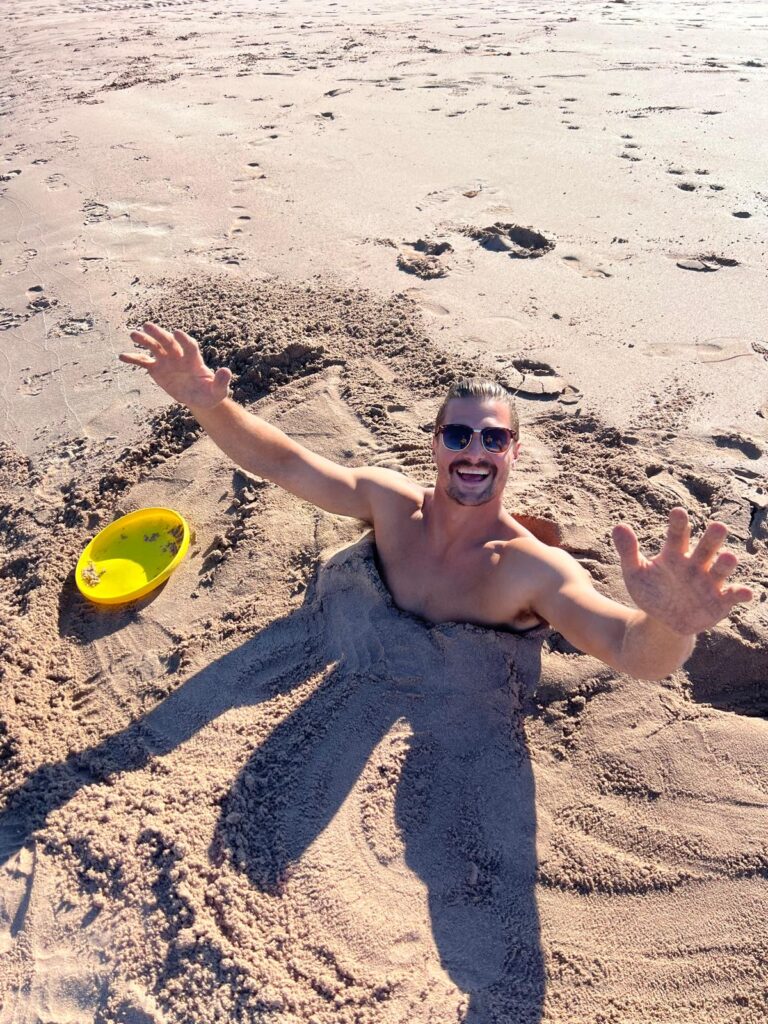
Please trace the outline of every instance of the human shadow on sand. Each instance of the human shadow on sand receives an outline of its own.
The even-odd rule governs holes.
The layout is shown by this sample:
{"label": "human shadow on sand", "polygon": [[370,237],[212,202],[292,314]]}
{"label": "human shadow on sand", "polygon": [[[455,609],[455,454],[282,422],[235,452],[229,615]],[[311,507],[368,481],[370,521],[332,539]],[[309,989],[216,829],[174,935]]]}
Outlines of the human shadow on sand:
{"label": "human shadow on sand", "polygon": [[434,939],[445,971],[470,1000],[465,1022],[483,1024],[495,1018],[530,1024],[540,1021],[544,990],[544,971],[535,898],[535,788],[523,727],[523,705],[539,678],[541,632],[525,636],[459,623],[431,625],[396,608],[377,570],[373,540],[370,535],[334,556],[315,574],[302,607],[265,628],[239,648],[198,672],[150,713],[120,733],[62,763],[40,767],[12,796],[0,821],[0,859],[4,860],[82,787],[145,765],[150,758],[167,754],[230,708],[257,705],[314,678],[319,681],[308,697],[274,728],[243,767],[223,804],[209,854],[214,864],[228,858],[258,889],[280,893],[293,866],[329,824],[361,776],[373,751],[396,723],[406,721],[410,731],[409,746],[397,780],[395,814],[407,864],[426,885]]}

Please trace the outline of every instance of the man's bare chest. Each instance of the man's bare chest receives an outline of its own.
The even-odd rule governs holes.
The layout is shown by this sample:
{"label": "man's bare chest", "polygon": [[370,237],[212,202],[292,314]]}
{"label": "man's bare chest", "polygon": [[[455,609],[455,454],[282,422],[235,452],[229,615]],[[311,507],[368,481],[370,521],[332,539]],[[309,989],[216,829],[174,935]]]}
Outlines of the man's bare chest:
{"label": "man's bare chest", "polygon": [[526,629],[541,621],[531,612],[524,579],[517,579],[501,566],[502,556],[499,545],[489,544],[454,553],[451,557],[437,558],[430,553],[418,525],[411,523],[395,532],[376,530],[377,555],[382,576],[398,608],[434,622],[460,621],[495,627]]}

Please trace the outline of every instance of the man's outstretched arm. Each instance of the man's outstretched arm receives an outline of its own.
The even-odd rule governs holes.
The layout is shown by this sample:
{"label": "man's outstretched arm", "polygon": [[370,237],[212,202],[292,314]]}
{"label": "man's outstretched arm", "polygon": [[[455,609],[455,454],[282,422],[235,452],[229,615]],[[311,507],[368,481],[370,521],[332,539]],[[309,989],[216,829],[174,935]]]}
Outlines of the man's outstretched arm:
{"label": "man's outstretched arm", "polygon": [[535,611],[550,622],[566,639],[584,652],[596,656],[614,668],[640,678],[661,679],[681,666],[693,651],[696,634],[711,627],[728,615],[735,605],[752,599],[752,590],[742,586],[725,586],[739,562],[733,552],[720,552],[728,531],[723,523],[710,523],[694,549],[690,550],[690,527],[686,510],[677,507],[670,512],[667,534],[662,551],[650,561],[640,554],[637,539],[631,529],[624,525],[615,527],[612,537],[620,555],[625,584],[637,608],[633,610],[596,592],[588,573],[564,552],[551,550],[533,601]]}
{"label": "man's outstretched arm", "polygon": [[153,323],[145,323],[142,331],[131,332],[131,338],[145,353],[122,353],[121,361],[144,368],[156,383],[174,399],[187,407],[221,450],[238,465],[281,486],[293,494],[331,512],[372,522],[376,493],[383,488],[395,490],[408,483],[390,471],[366,467],[354,469],[342,466],[309,450],[266,421],[244,409],[227,396],[232,373],[223,367],[214,373],[203,361],[197,342],[182,331],[166,332]]}

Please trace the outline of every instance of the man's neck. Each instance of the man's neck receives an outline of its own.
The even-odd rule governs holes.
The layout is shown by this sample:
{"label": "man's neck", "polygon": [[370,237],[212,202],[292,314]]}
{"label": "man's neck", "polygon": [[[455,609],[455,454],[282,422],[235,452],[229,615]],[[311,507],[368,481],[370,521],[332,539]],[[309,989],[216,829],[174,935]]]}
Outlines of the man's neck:
{"label": "man's neck", "polygon": [[466,548],[483,543],[498,536],[503,528],[505,515],[500,497],[481,505],[463,505],[451,498],[443,491],[435,487],[429,501],[425,518],[428,538],[434,549],[443,551],[458,546]]}

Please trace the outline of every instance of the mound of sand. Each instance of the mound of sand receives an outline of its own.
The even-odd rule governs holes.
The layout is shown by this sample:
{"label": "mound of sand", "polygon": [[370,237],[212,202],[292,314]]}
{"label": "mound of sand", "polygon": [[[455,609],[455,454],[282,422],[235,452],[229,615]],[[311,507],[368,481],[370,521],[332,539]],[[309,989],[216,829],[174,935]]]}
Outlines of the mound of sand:
{"label": "mound of sand", "polygon": [[[762,604],[742,608],[703,641],[686,670],[659,684],[622,678],[553,635],[525,638],[465,625],[430,626],[395,609],[377,573],[372,542],[359,524],[326,514],[229,465],[183,409],[170,405],[148,424],[145,439],[113,457],[86,452],[54,504],[34,501],[44,482],[34,463],[5,445],[0,466],[4,559],[0,580],[4,699],[0,751],[3,767],[2,983],[7,996],[0,1020],[373,1022],[470,1021],[758,1021],[765,1015],[766,949],[761,911],[765,894],[768,786],[764,757],[768,637]],[[385,300],[318,279],[306,285],[187,277],[158,283],[131,314],[188,330],[201,340],[208,361],[235,370],[235,395],[317,451],[354,464],[377,463],[430,479],[428,428],[445,384],[468,370],[489,372],[514,387],[524,374],[511,360],[484,365],[437,352],[412,301],[401,294]],[[720,515],[753,553],[739,573],[754,582],[767,573],[764,528],[738,478],[706,472],[698,462],[658,465],[651,424],[625,435],[551,395],[546,407],[523,401],[524,466],[510,485],[509,504],[546,540],[563,544],[588,566],[602,590],[625,599],[608,537],[613,521],[627,518],[651,546],[683,489],[696,524]],[[86,606],[72,584],[75,558],[94,529],[123,511],[153,503],[177,507],[196,529],[192,553],[161,591],[125,610]]]}

